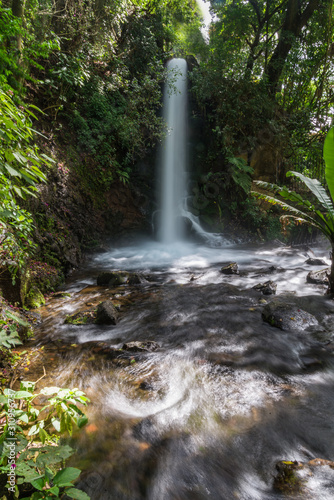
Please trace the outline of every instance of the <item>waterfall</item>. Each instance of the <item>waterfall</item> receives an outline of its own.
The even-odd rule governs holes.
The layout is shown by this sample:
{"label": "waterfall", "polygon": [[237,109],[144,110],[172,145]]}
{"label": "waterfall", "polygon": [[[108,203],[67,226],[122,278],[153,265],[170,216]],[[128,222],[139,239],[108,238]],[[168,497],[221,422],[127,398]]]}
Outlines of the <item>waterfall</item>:
{"label": "waterfall", "polygon": [[183,202],[185,194],[186,148],[187,141],[186,137],[187,123],[187,62],[183,59],[173,59],[167,64],[168,74],[167,81],[164,92],[164,117],[167,124],[168,130],[167,136],[164,142],[162,156],[161,193],[161,206],[160,229],[158,235],[160,240],[164,243],[173,243],[182,239],[183,235],[183,220],[181,216],[183,212]]}

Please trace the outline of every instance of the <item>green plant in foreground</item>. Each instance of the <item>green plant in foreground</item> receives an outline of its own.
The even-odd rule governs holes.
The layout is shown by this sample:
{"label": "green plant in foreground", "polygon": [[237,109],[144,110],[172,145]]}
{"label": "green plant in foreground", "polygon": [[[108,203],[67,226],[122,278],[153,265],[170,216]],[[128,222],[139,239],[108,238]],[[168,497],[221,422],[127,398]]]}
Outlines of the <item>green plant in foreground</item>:
{"label": "green plant in foreground", "polygon": [[[25,327],[31,326],[27,322],[13,314],[9,311],[5,311],[5,315],[7,319],[0,319],[0,348],[4,347],[9,349],[17,345],[22,344],[18,331],[17,326],[18,325]],[[8,325],[8,319],[14,321],[14,323]]]}
{"label": "green plant in foreground", "polygon": [[[47,387],[38,392],[35,391],[35,382],[21,382],[20,391],[12,391],[6,388],[0,396],[0,427],[1,431],[0,444],[0,472],[7,475],[12,467],[8,452],[8,443],[13,435],[13,424],[11,420],[15,419],[15,474],[17,478],[15,489],[15,497],[19,498],[20,492],[18,485],[24,490],[28,486],[35,489],[31,496],[24,498],[34,500],[46,498],[60,499],[64,493],[69,497],[80,500],[89,500],[88,495],[82,491],[75,488],[72,483],[80,474],[81,470],[71,467],[63,468],[65,460],[73,454],[74,450],[68,445],[59,444],[59,436],[68,432],[71,436],[74,427],[81,428],[88,422],[87,418],[77,404],[86,405],[88,401],[83,392],[76,389],[64,389],[56,387]],[[9,400],[20,403],[13,406]]]}
{"label": "green plant in foreground", "polygon": [[[37,184],[46,181],[46,176],[41,170],[42,165],[48,166],[54,160],[39,152],[37,146],[33,144],[35,131],[32,127],[32,119],[37,119],[30,109],[16,106],[10,95],[14,93],[9,90],[5,92],[0,86],[0,264],[9,268],[14,277],[18,270],[24,266],[27,255],[33,251],[35,246],[32,241],[31,236],[33,227],[31,214],[19,206],[17,199],[24,199],[28,196],[36,196]],[[29,105],[35,110],[40,111],[35,106]]]}
{"label": "green plant in foreground", "polygon": [[[331,244],[332,252],[331,258],[332,260],[331,268],[328,278],[329,282],[328,293],[334,293],[334,206],[333,202],[334,196],[334,128],[331,128],[326,137],[324,145],[324,157],[326,164],[325,176],[330,195],[317,179],[312,179],[298,172],[291,171],[287,173],[287,177],[292,176],[299,178],[309,190],[316,202],[304,197],[300,194],[285,187],[281,187],[274,184],[261,181],[255,181],[256,185],[265,190],[274,193],[270,195],[256,191],[252,191],[253,195],[274,205],[279,205],[282,209],[291,213],[281,217],[281,222],[289,218],[301,223],[306,223],[315,227],[324,234]],[[321,208],[316,204],[320,204]]]}

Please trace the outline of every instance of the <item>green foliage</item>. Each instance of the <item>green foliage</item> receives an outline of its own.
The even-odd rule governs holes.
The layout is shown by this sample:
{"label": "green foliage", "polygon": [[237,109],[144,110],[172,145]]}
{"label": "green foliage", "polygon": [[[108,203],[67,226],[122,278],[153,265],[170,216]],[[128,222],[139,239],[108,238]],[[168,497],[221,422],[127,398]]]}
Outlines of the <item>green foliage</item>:
{"label": "green foliage", "polygon": [[211,141],[207,159],[208,169],[214,158],[232,148],[234,154],[241,153],[251,154],[254,150],[269,148],[276,153],[280,163],[290,169],[296,157],[305,159],[310,149],[310,144],[316,140],[315,129],[319,129],[320,143],[325,125],[331,117],[331,97],[332,11],[332,1],[300,2],[299,8],[294,10],[295,0],[274,0],[269,2],[265,0],[228,0],[212,2],[212,9],[216,17],[211,26],[208,54],[192,72],[192,89],[209,130],[217,131]]}
{"label": "green foliage", "polygon": [[[18,345],[23,344],[19,335],[17,325],[23,326],[25,327],[29,327],[29,324],[10,312],[11,311],[6,311],[5,316],[6,314],[7,320],[3,319],[0,319],[0,348],[4,347],[5,348],[10,349]],[[14,323],[7,323],[9,318]]]}
{"label": "green foliage", "polygon": [[12,15],[10,9],[4,9],[2,6],[2,2],[0,2],[0,86],[10,88],[10,85],[16,86],[16,78],[20,72],[17,59],[17,47],[13,46],[13,44],[8,43],[8,41],[22,35],[23,31],[21,25],[20,20]]}
{"label": "green foliage", "polygon": [[[20,391],[10,391],[6,389],[0,397],[0,418],[2,429],[2,435],[0,439],[0,470],[7,474],[10,469],[6,439],[12,436],[12,425],[8,419],[9,409],[13,412],[17,423],[15,431],[16,447],[15,473],[18,477],[17,484],[31,484],[36,490],[30,498],[36,499],[43,498],[60,498],[64,492],[71,498],[86,500],[90,497],[73,487],[73,482],[80,475],[80,470],[71,467],[63,468],[64,461],[73,454],[73,450],[70,446],[59,444],[59,435],[66,433],[72,434],[74,426],[80,429],[87,423],[87,418],[78,405],[86,405],[88,401],[83,392],[76,389],[63,389],[56,387],[47,387],[35,393],[35,382],[21,382]],[[9,406],[9,399],[22,402],[19,406]]]}
{"label": "green foliage", "polygon": [[0,88],[0,240],[2,244],[0,252],[0,263],[10,266],[14,276],[18,269],[23,267],[27,254],[35,248],[30,236],[33,228],[31,215],[17,204],[17,198],[24,199],[28,196],[36,196],[36,183],[46,181],[46,176],[40,169],[42,163],[49,165],[52,160],[43,154],[39,153],[37,147],[30,144],[35,134],[29,117],[35,117],[30,110],[18,108],[10,97],[11,90],[6,93]]}
{"label": "green foliage", "polygon": [[[153,59],[140,69],[142,74],[138,75],[139,69],[130,58],[122,63],[117,63],[114,67],[112,72],[107,70],[107,66],[104,67],[105,72],[102,76],[93,67],[91,77],[77,91],[77,105],[70,117],[71,124],[76,133],[79,149],[86,152],[94,158],[87,173],[91,176],[91,182],[100,188],[107,189],[116,178],[127,184],[133,164],[145,155],[149,149],[162,138],[163,124],[162,119],[158,117],[156,112],[161,104],[161,92],[159,81],[163,76],[164,70],[160,61]],[[137,76],[133,76],[130,72],[134,72]]]}
{"label": "green foliage", "polygon": [[[291,171],[287,173],[287,176],[292,176],[301,180],[308,189],[311,195],[309,198],[304,198],[301,194],[287,188],[260,181],[254,181],[261,188],[274,194],[272,196],[262,192],[253,191],[253,195],[274,205],[277,205],[290,213],[281,217],[282,221],[290,218],[298,222],[306,223],[315,227],[327,237],[334,250],[334,206],[332,198],[328,195],[326,190],[317,179],[311,179],[298,172]],[[327,135],[325,143],[324,154],[326,162],[326,179],[331,194],[334,190],[333,173],[334,166],[333,157],[333,129],[330,129]],[[329,289],[332,294],[334,291],[334,258],[332,255],[332,266],[329,278]]]}
{"label": "green foliage", "polygon": [[227,160],[231,166],[230,168],[231,176],[237,187],[243,189],[244,193],[248,194],[250,190],[251,186],[251,175],[254,171],[252,167],[249,166],[243,158],[237,157],[228,157]]}
{"label": "green foliage", "polygon": [[324,144],[324,157],[326,165],[326,168],[325,172],[327,184],[331,195],[332,199],[334,199],[334,126],[329,131],[326,137]]}

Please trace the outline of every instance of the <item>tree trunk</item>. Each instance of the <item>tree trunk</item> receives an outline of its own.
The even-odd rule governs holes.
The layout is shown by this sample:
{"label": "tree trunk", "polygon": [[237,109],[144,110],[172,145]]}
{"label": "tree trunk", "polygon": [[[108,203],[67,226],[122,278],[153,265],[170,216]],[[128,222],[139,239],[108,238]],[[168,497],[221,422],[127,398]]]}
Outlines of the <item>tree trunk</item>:
{"label": "tree trunk", "polygon": [[[266,74],[267,80],[273,93],[275,93],[288,55],[297,37],[300,35],[301,31],[313,14],[316,9],[321,6],[324,0],[309,0],[307,5],[302,12],[300,6],[300,0],[289,0],[287,7],[285,18],[276,48],[268,64]],[[327,2],[332,0],[325,0]]]}
{"label": "tree trunk", "polygon": [[330,294],[334,294],[334,243],[332,243],[331,258],[331,264],[330,273],[328,276],[328,288],[327,293]]}
{"label": "tree trunk", "polygon": [[[12,5],[12,12],[14,16],[20,18],[22,21],[22,26],[24,26],[24,13],[26,0],[13,0]],[[22,47],[22,35],[18,35],[17,38],[17,47],[19,52],[21,53]]]}

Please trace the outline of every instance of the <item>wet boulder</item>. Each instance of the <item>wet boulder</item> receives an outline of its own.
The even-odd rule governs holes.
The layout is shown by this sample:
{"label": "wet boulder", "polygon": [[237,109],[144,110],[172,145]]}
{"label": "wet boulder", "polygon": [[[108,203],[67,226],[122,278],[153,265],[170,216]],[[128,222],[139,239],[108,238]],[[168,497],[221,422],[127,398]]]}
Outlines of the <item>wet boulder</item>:
{"label": "wet boulder", "polygon": [[[307,498],[309,498],[309,492],[307,488],[307,478],[314,477],[317,469],[326,466],[334,470],[334,462],[332,461],[320,458],[315,458],[307,462],[303,462],[284,460],[277,463],[276,466],[277,473],[274,479],[273,485],[275,490],[278,491],[286,497],[294,497],[301,494]],[[332,482],[333,473],[327,469],[328,480]]]}
{"label": "wet boulder", "polygon": [[153,341],[142,341],[144,342],[136,341],[132,341],[134,342],[125,343],[122,348],[124,350],[132,352],[151,352],[155,351],[160,347],[158,343]]}
{"label": "wet boulder", "polygon": [[275,327],[285,331],[303,331],[311,328],[320,326],[318,321],[315,316],[300,308],[295,304],[286,299],[278,298],[273,300],[265,306],[262,313],[262,317],[264,321]]}
{"label": "wet boulder", "polygon": [[140,284],[142,280],[140,275],[137,273],[132,273],[125,271],[107,271],[99,274],[97,278],[97,286],[107,286],[111,287],[118,286],[126,284],[134,285],[136,284]]}
{"label": "wet boulder", "polygon": [[276,465],[277,474],[274,479],[274,489],[278,491],[284,495],[288,496],[298,494],[303,492],[304,486],[303,482],[300,476],[298,475],[298,471],[304,468],[303,463],[295,461],[279,461]]}
{"label": "wet boulder", "polygon": [[276,294],[277,286],[278,285],[274,282],[269,280],[269,281],[262,283],[260,283],[252,287],[253,289],[258,291],[262,293],[264,295],[272,295]]}
{"label": "wet boulder", "polygon": [[309,258],[305,261],[305,265],[306,264],[313,266],[318,266],[322,265],[326,266],[327,264],[324,260],[317,258]]}
{"label": "wet boulder", "polygon": [[307,276],[306,281],[307,283],[314,284],[323,284],[328,285],[328,274],[329,270],[325,269],[324,270],[316,271],[310,271]]}
{"label": "wet boulder", "polygon": [[237,262],[232,262],[228,264],[223,266],[220,270],[221,273],[223,274],[230,275],[235,274],[239,274]]}
{"label": "wet boulder", "polygon": [[95,323],[101,325],[116,325],[118,318],[118,312],[117,310],[110,300],[105,300],[98,305],[96,312],[96,316]]}

